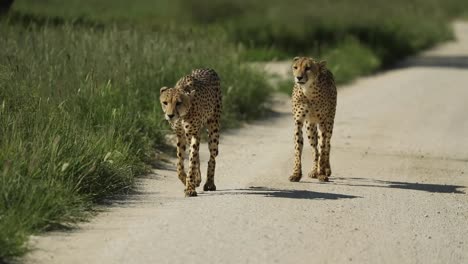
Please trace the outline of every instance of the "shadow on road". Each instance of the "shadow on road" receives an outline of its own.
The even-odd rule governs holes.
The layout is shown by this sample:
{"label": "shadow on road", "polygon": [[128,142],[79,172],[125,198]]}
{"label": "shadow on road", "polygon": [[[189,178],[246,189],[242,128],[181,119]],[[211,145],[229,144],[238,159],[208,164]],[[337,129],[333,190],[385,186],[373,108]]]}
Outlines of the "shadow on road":
{"label": "shadow on road", "polygon": [[466,188],[466,186],[455,185],[435,184],[417,183],[407,182],[391,181],[377,180],[362,178],[334,178],[334,180],[338,180],[341,182],[334,181],[334,184],[338,185],[342,185],[364,187],[392,188],[412,190],[423,191],[434,193],[451,193],[464,194],[465,192],[459,189]]}
{"label": "shadow on road", "polygon": [[420,57],[416,57],[410,58],[396,65],[396,68],[419,67],[444,67],[464,69],[468,69],[468,56],[424,56]]}
{"label": "shadow on road", "polygon": [[300,199],[312,199],[335,200],[340,199],[363,198],[358,196],[340,194],[330,193],[315,192],[306,190],[282,189],[277,189],[265,187],[250,187],[247,189],[222,190],[215,192],[204,193],[209,196],[222,195],[255,195],[267,197],[281,198]]}

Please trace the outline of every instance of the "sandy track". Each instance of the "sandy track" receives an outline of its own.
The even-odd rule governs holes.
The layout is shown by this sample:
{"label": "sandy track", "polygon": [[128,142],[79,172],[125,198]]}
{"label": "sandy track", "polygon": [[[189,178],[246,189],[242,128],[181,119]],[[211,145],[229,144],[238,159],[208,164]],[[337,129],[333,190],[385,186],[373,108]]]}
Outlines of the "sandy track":
{"label": "sandy track", "polygon": [[[348,263],[468,263],[468,78],[468,24],[458,23],[456,29],[459,39],[403,63],[400,68],[361,80],[340,89],[335,129],[332,141],[332,161],[333,177],[329,183],[322,184],[305,177],[300,183],[291,183],[287,180],[293,164],[292,120],[288,98],[279,96],[275,101],[276,116],[223,134],[216,176],[218,191],[213,193],[199,192],[199,198],[183,198],[183,187],[178,180],[172,166],[165,170],[161,169],[141,180],[141,193],[115,205],[70,233],[56,232],[32,238],[32,244],[36,249],[25,258],[28,263]],[[304,147],[304,173],[311,167],[311,147]],[[207,147],[203,144],[202,160],[207,161]],[[282,63],[271,68],[285,72]]]}

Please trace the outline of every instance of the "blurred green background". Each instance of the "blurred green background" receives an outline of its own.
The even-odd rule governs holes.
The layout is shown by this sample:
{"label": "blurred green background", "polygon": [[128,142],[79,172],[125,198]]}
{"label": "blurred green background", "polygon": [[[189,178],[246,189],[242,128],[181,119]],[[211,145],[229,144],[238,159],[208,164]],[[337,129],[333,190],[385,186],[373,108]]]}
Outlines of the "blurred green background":
{"label": "blurred green background", "polygon": [[280,88],[269,86],[268,75],[248,65],[254,61],[287,60],[300,54],[327,60],[338,82],[342,83],[389,66],[405,57],[453,37],[450,24],[453,19],[466,16],[468,8],[467,0],[357,0],[353,1],[297,0],[284,1],[208,0],[130,0],[16,0],[8,11],[3,10],[0,26],[0,262],[9,261],[27,251],[27,236],[43,231],[67,227],[87,217],[95,204],[112,195],[129,192],[136,176],[146,173],[155,159],[155,150],[164,149],[164,137],[170,130],[163,119],[158,101],[159,87],[172,84],[195,67],[213,67],[221,76],[224,99],[223,128],[236,127],[247,120],[262,117],[267,110],[270,95],[280,89],[290,93],[292,82],[282,82]]}

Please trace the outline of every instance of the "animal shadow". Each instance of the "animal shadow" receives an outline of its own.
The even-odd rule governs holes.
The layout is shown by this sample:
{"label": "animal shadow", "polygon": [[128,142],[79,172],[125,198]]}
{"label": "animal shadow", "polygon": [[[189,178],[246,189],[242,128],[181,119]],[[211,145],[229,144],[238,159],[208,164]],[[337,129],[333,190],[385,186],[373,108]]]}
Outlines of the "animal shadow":
{"label": "animal shadow", "polygon": [[246,189],[221,190],[217,192],[209,193],[204,194],[213,195],[251,195],[268,197],[277,198],[302,199],[307,199],[312,200],[316,199],[321,200],[334,200],[343,199],[362,198],[358,196],[341,194],[331,193],[316,192],[307,190],[283,189],[278,189],[265,187],[253,186]]}
{"label": "animal shadow", "polygon": [[363,178],[344,178],[333,178],[336,180],[335,184],[340,185],[354,186],[363,187],[391,188],[413,190],[429,192],[434,193],[449,193],[464,194],[465,192],[459,189],[466,188],[466,186],[457,185],[439,184],[433,184],[413,182],[390,181],[369,179]]}

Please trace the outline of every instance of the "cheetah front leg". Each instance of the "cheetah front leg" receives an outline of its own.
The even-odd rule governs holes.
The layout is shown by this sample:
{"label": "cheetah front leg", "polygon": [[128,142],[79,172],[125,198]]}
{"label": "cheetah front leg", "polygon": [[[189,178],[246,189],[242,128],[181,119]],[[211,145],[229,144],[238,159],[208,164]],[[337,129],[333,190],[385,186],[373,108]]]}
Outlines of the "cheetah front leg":
{"label": "cheetah front leg", "polygon": [[177,158],[178,156],[177,171],[178,177],[185,186],[186,183],[186,178],[187,178],[184,167],[184,163],[186,147],[187,143],[185,134],[183,130],[179,130],[181,131],[177,131]]}
{"label": "cheetah front leg", "polygon": [[318,163],[318,177],[319,181],[323,181],[327,182],[329,180],[329,176],[331,176],[331,168],[329,158],[330,160],[330,143],[332,135],[333,125],[332,123],[319,123],[320,135],[320,153]]}
{"label": "cheetah front leg", "polygon": [[216,158],[218,154],[219,136],[219,116],[213,119],[207,121],[209,141],[208,143],[210,154],[210,158],[208,162],[207,175],[207,179],[204,185],[204,191],[215,191],[216,187],[214,181],[215,170],[216,162],[215,158]]}
{"label": "cheetah front leg", "polygon": [[313,178],[317,178],[318,176],[318,160],[319,154],[318,149],[318,145],[317,136],[318,138],[317,129],[317,124],[315,123],[307,123],[306,125],[308,138],[313,151],[312,155],[314,160],[313,163],[311,170],[308,175],[309,177]]}
{"label": "cheetah front leg", "polygon": [[200,134],[198,131],[197,133],[189,135],[187,138],[191,141],[190,146],[189,164],[189,168],[188,175],[186,179],[186,183],[185,196],[188,197],[193,196],[197,196],[197,193],[195,189],[197,185],[196,181],[199,179],[196,177],[201,177],[200,172],[199,152],[200,138]]}
{"label": "cheetah front leg", "polygon": [[303,125],[302,121],[300,121],[296,120],[295,133],[294,139],[295,143],[295,156],[293,174],[288,179],[292,182],[299,182],[302,177],[302,173],[301,160],[303,145],[303,140],[302,129]]}

